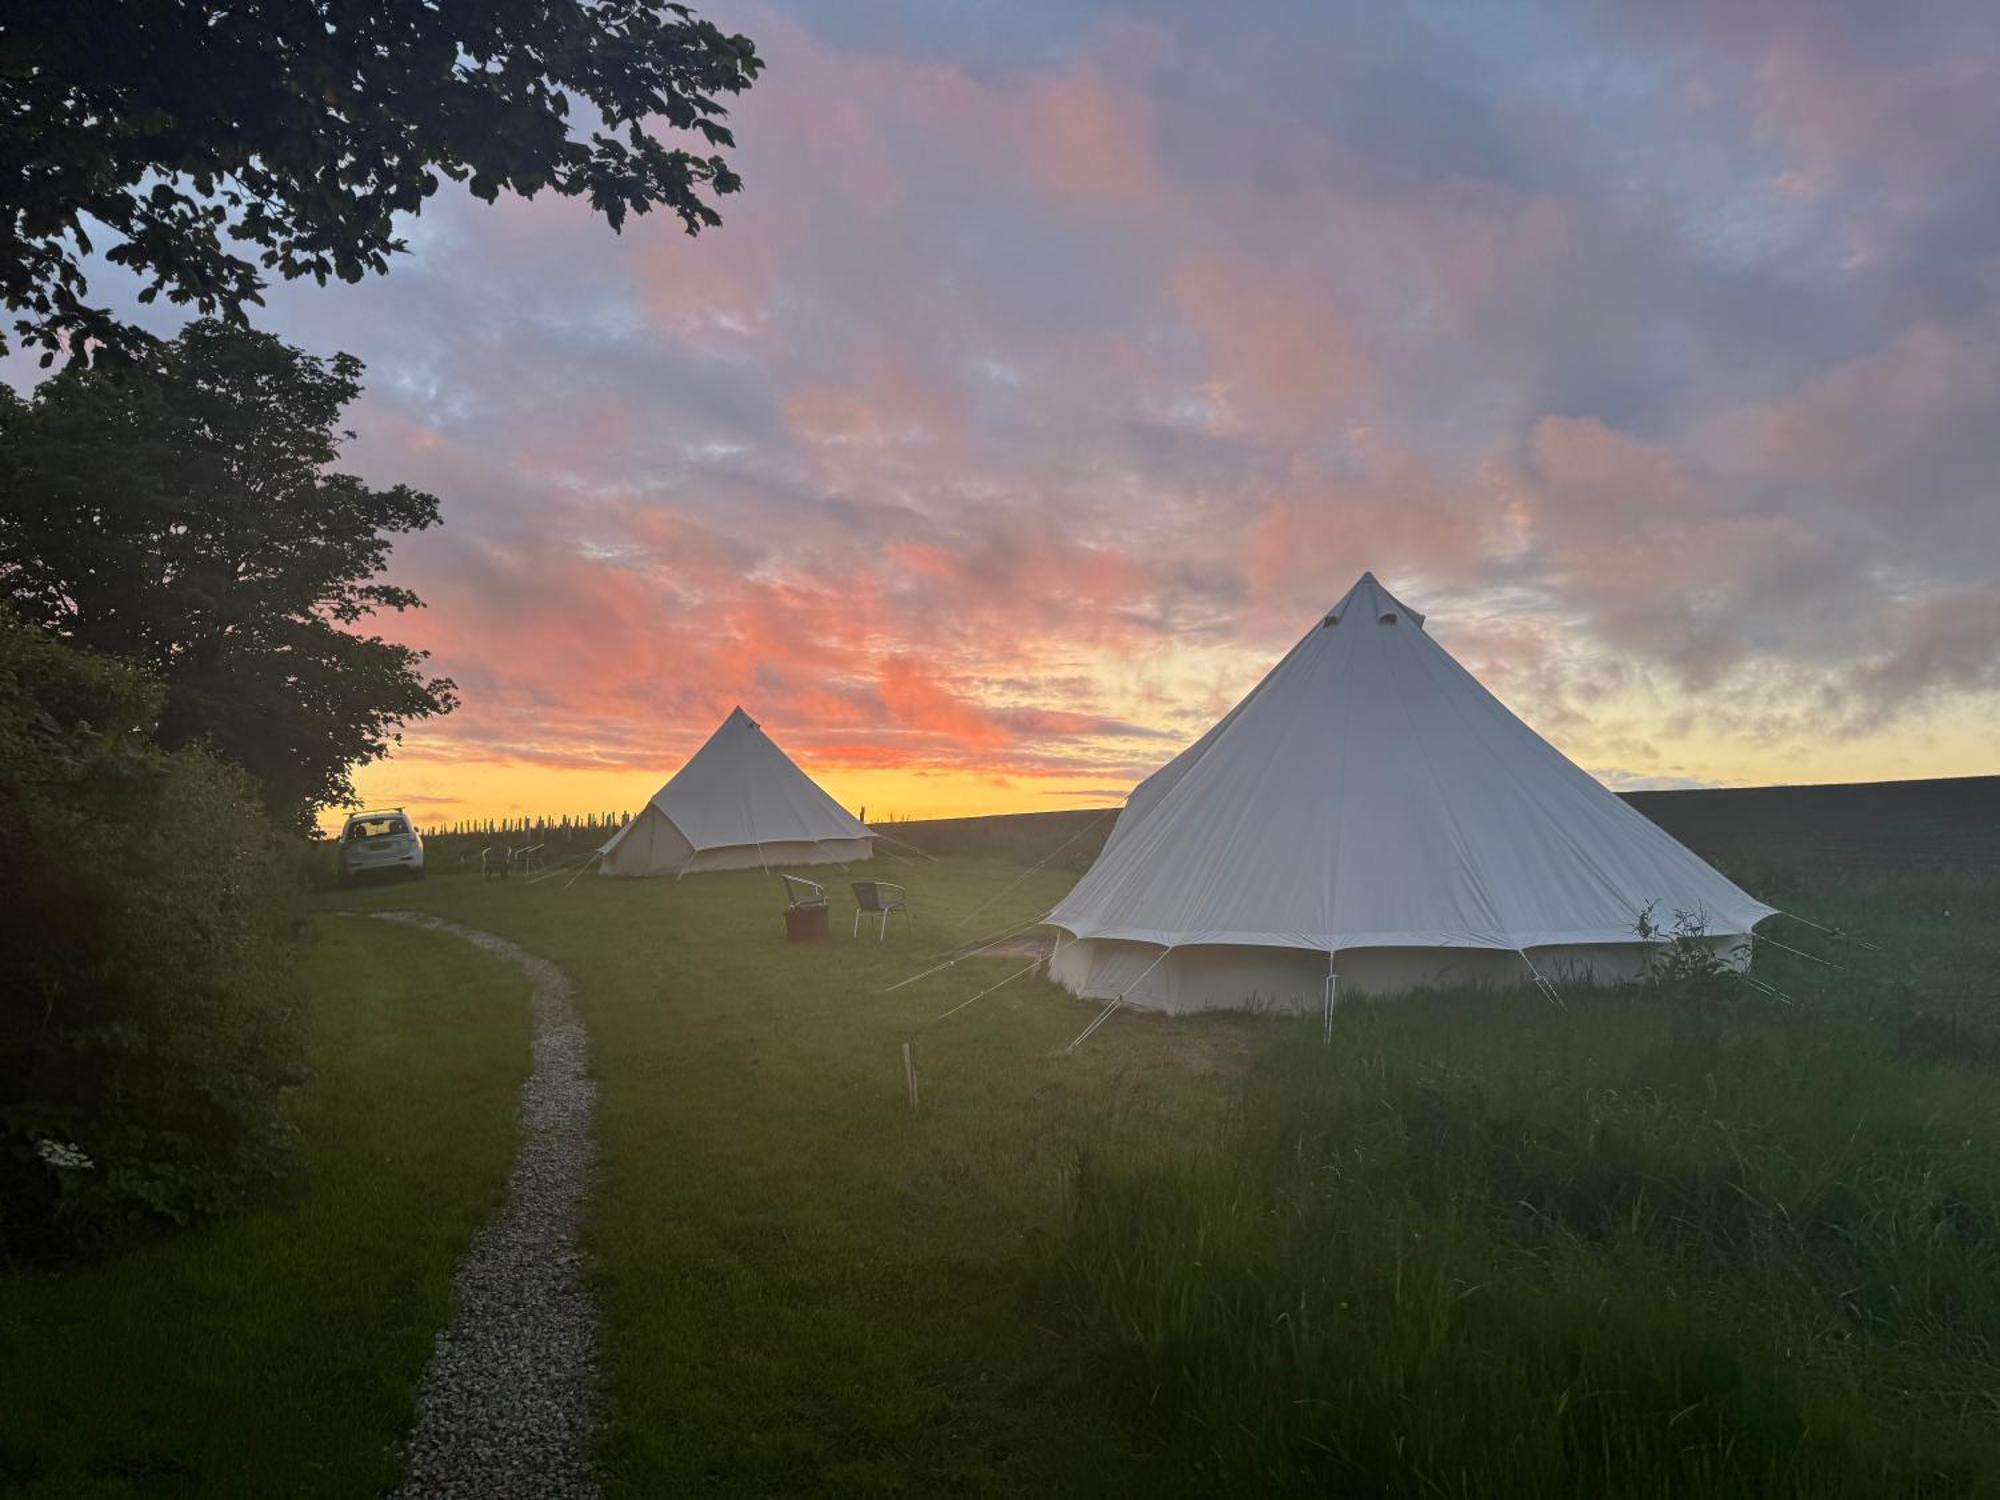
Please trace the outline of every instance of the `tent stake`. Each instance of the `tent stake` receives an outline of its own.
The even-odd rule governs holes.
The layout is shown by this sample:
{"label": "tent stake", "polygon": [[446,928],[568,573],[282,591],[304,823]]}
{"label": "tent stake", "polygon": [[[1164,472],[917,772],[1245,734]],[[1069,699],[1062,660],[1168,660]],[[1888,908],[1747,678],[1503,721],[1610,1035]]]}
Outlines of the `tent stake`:
{"label": "tent stake", "polygon": [[1745,984],[1788,1005],[1796,1004],[1791,997],[1773,986],[1746,973],[1734,973],[1734,977]]}
{"label": "tent stake", "polygon": [[1566,1005],[1555,987],[1536,967],[1524,949],[1515,949],[1517,955],[1521,957],[1531,973],[1534,984],[1547,1000],[1558,1008],[1566,1010]]}
{"label": "tent stake", "polygon": [[913,1115],[918,1112],[919,1104],[918,1080],[910,1042],[906,1041],[902,1045],[901,1050],[906,1082],[909,1107]]}
{"label": "tent stake", "polygon": [[1064,1051],[1072,1053],[1097,1030],[1122,1003],[1124,997],[1121,995],[1111,1000],[1085,1028],[1072,1041]]}

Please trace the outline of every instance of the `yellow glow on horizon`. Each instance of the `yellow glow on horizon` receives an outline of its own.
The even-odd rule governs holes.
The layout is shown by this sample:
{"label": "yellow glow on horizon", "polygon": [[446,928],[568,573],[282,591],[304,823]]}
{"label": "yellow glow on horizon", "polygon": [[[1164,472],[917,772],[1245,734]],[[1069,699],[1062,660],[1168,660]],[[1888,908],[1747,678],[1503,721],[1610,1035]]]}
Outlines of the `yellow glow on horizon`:
{"label": "yellow glow on horizon", "polygon": [[[468,820],[637,812],[678,767],[666,765],[656,772],[554,768],[525,762],[439,759],[410,750],[357,771],[356,787],[366,806],[403,806],[425,827]],[[799,758],[803,769],[850,812],[866,811],[869,821],[937,818],[1114,805],[1126,789],[1112,790],[1103,777],[1000,776],[975,771],[824,767]],[[322,828],[336,829],[346,813],[337,810],[322,817]]]}
{"label": "yellow glow on horizon", "polygon": [[[1995,774],[1991,723],[1970,712],[1962,725],[1944,714],[1920,732],[1843,742],[1816,742],[1782,747],[1752,746],[1722,738],[1676,744],[1653,764],[1620,766],[1627,774],[1668,784],[1685,777],[1728,787],[1941,778]],[[416,751],[365,767],[356,776],[357,788],[368,806],[401,805],[428,827],[462,820],[632,812],[643,806],[677,767],[651,772],[551,768],[526,762],[435,759]],[[995,775],[985,771],[820,767],[802,759],[802,767],[842,805],[874,822],[1115,806],[1126,791],[1101,776]],[[1566,743],[1557,735],[1558,747],[1587,767],[1605,764],[1588,743]],[[343,813],[323,818],[323,826],[337,828]],[[1162,746],[1162,761],[1174,747]]]}

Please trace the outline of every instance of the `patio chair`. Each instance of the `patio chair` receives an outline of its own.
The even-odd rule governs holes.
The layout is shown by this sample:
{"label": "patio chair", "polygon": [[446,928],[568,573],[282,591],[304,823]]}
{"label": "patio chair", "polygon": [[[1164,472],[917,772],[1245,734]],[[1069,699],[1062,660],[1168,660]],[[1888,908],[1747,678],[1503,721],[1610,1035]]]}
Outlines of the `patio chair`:
{"label": "patio chair", "polygon": [[481,851],[481,866],[483,879],[504,878],[508,875],[508,850],[489,846]]}
{"label": "patio chair", "polygon": [[824,887],[818,883],[801,877],[781,875],[787,898],[787,906],[783,916],[788,940],[795,942],[815,941],[826,937],[830,910]]}
{"label": "patio chair", "polygon": [[539,843],[509,850],[508,863],[526,876],[546,871],[545,854],[545,844]]}
{"label": "patio chair", "polygon": [[851,887],[857,902],[857,909],[850,937],[858,936],[859,923],[864,914],[879,914],[881,921],[878,942],[886,939],[886,927],[891,914],[899,911],[905,916],[906,924],[913,928],[913,915],[904,890],[900,885],[883,882],[854,882]]}
{"label": "patio chair", "polygon": [[780,875],[781,880],[784,884],[789,909],[800,910],[827,906],[828,902],[824,887],[818,883],[804,878],[790,875]]}

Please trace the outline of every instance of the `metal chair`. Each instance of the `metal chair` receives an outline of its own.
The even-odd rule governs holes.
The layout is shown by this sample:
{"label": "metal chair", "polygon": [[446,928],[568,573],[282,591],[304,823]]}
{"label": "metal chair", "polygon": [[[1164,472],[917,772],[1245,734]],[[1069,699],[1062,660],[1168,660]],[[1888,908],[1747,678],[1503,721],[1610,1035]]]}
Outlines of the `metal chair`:
{"label": "metal chair", "polygon": [[900,885],[883,882],[854,882],[851,887],[857,902],[857,909],[850,937],[858,936],[859,922],[864,914],[880,914],[881,921],[878,942],[886,939],[886,927],[891,914],[900,911],[905,915],[907,925],[913,930],[913,915],[904,890]]}
{"label": "metal chair", "polygon": [[818,883],[801,877],[782,875],[789,909],[798,910],[827,907],[828,902],[824,887]]}
{"label": "metal chair", "polygon": [[545,854],[545,844],[539,843],[510,850],[508,854],[508,863],[526,876],[546,871]]}
{"label": "metal chair", "polygon": [[481,866],[483,879],[504,878],[509,874],[509,851],[494,847],[488,847],[481,851]]}

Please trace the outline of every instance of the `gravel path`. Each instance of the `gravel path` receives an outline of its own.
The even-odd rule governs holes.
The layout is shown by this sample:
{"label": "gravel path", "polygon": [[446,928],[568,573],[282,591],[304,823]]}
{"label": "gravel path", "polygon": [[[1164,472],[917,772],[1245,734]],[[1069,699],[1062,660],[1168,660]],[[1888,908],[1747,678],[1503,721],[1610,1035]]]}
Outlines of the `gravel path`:
{"label": "gravel path", "polygon": [[563,970],[501,938],[419,913],[382,912],[378,918],[458,936],[518,966],[533,983],[532,1069],[520,1101],[521,1142],[500,1213],[474,1236],[456,1272],[452,1321],[439,1334],[418,1391],[416,1424],[407,1448],[407,1473],[397,1500],[595,1497],[600,1492],[593,1456],[602,1418],[597,1311],[585,1286],[578,1232],[596,1150],[589,1126],[596,1087],[586,1074],[587,1038]]}

